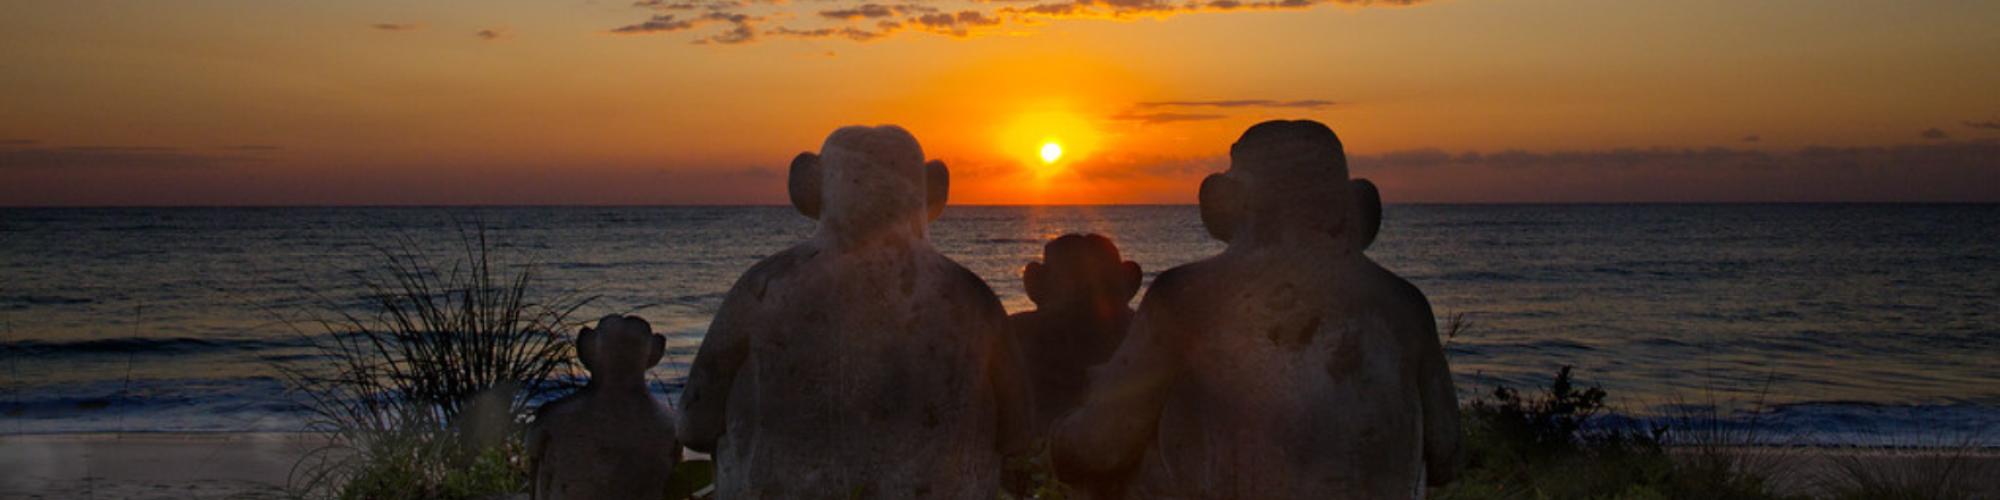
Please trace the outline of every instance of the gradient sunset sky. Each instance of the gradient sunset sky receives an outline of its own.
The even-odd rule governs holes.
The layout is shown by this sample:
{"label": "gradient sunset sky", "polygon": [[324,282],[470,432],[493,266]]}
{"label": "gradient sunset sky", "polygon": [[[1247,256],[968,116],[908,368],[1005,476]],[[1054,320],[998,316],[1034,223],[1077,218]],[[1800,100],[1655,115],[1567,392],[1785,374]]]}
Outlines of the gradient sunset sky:
{"label": "gradient sunset sky", "polygon": [[[1448,0],[1444,1],[1194,0],[963,0],[878,3],[848,0],[360,0],[329,2],[214,0],[0,0],[0,205],[782,204],[787,163],[841,125],[899,123],[953,170],[953,203],[1190,203],[1202,175],[1227,168],[1227,147],[1247,126],[1275,118],[1318,119],[1342,136],[1356,176],[1376,180],[1387,202],[2000,201],[2000,3],[1989,0]],[[1053,164],[1038,155],[1052,141],[1064,150]]]}

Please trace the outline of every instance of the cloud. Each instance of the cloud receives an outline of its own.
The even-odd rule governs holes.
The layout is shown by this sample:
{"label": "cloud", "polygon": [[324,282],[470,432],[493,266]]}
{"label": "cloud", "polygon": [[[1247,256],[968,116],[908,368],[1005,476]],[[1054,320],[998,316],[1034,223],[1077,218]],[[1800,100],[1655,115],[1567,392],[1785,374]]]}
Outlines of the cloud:
{"label": "cloud", "polygon": [[1933,127],[1925,130],[1920,133],[1920,137],[1927,139],[1940,140],[1949,138],[1949,135],[1941,129]]}
{"label": "cloud", "polygon": [[999,19],[986,16],[983,12],[975,10],[964,10],[953,13],[941,13],[925,14],[911,19],[912,26],[934,33],[963,38],[970,35],[973,29],[997,26],[1003,22]]}
{"label": "cloud", "polygon": [[626,35],[639,35],[672,32],[692,29],[709,23],[726,23],[732,25],[718,33],[692,40],[692,44],[739,44],[754,41],[757,34],[753,25],[767,18],[747,14],[718,11],[710,11],[694,17],[682,18],[675,14],[656,14],[648,21],[638,24],[607,30],[609,34]]}
{"label": "cloud", "polygon": [[1382,187],[1385,198],[1403,201],[1490,202],[1798,202],[1845,201],[2000,202],[2000,140],[1981,141],[1944,141],[1882,147],[1810,147],[1783,152],[1725,148],[1665,148],[1535,152],[1519,150],[1452,153],[1433,148],[1349,156],[1352,176],[1370,178]]}
{"label": "cloud", "polygon": [[1966,121],[1962,123],[1968,127],[1972,128],[1994,130],[2000,130],[2000,121],[1988,121],[1982,122]]}
{"label": "cloud", "polygon": [[474,36],[481,39],[491,41],[509,39],[513,38],[510,27],[502,27],[482,29],[475,33]]}
{"label": "cloud", "polygon": [[1759,142],[1762,138],[1758,135],[1753,135],[1744,136],[1741,140],[1742,142],[1751,143]]}
{"label": "cloud", "polygon": [[[0,170],[66,169],[189,169],[217,167],[227,164],[256,160],[252,157],[238,155],[198,153],[174,147],[87,146],[47,147],[0,150]],[[236,151],[254,151],[235,148],[227,148]]]}
{"label": "cloud", "polygon": [[26,146],[39,144],[39,141],[22,139],[5,139],[0,141],[0,145],[9,146]]}
{"label": "cloud", "polygon": [[694,44],[740,44],[754,41],[756,34],[752,27],[745,21],[735,21],[733,27],[727,29],[723,32],[706,38],[695,40]]}
{"label": "cloud", "polygon": [[281,147],[269,145],[241,145],[237,146],[229,146],[217,148],[221,150],[236,151],[244,151],[248,152],[255,151],[277,151],[282,149]]}
{"label": "cloud", "polygon": [[659,14],[644,22],[608,30],[609,33],[629,35],[638,34],[647,34],[685,30],[697,26],[694,20],[677,20],[675,15],[669,14]]}
{"label": "cloud", "polygon": [[1158,113],[1144,113],[1127,111],[1108,117],[1113,120],[1124,121],[1135,121],[1147,124],[1158,124],[1175,122],[1198,121],[1211,120],[1225,118],[1225,115],[1207,114],[1172,113],[1168,112]]}
{"label": "cloud", "polygon": [[380,23],[369,26],[373,29],[381,31],[394,32],[416,31],[424,29],[426,26],[423,24],[409,24],[387,23]]}
{"label": "cloud", "polygon": [[[1234,11],[1307,9],[1325,5],[1357,7],[1418,5],[1428,0],[956,0],[950,2],[930,0],[889,3],[847,0],[638,0],[630,4],[635,8],[653,11],[671,11],[680,15],[657,14],[645,21],[606,30],[609,34],[652,34],[688,30],[700,25],[703,18],[684,15],[693,12],[745,14],[751,16],[752,22],[739,22],[719,33],[696,36],[695,43],[750,43],[760,34],[783,38],[847,38],[854,41],[875,41],[907,30],[955,38],[965,38],[998,32],[1021,33],[1001,27],[1033,28],[1057,20],[1164,18],[1182,15],[1217,15]],[[1329,106],[1331,102],[1294,101],[1304,107]]]}
{"label": "cloud", "polygon": [[1201,101],[1172,101],[1146,102],[1136,103],[1141,107],[1188,107],[1251,108],[1295,108],[1312,109],[1339,105],[1335,102],[1324,100],[1297,100],[1285,101],[1256,99],[1258,100],[1223,100]]}
{"label": "cloud", "polygon": [[830,10],[821,10],[816,14],[823,18],[851,21],[894,17],[913,13],[922,14],[941,12],[939,8],[916,4],[906,4],[890,5],[869,3],[854,7]]}
{"label": "cloud", "polygon": [[795,30],[783,27],[778,27],[767,31],[763,34],[782,37],[806,39],[840,37],[855,41],[862,42],[877,40],[888,36],[888,32],[878,32],[859,29],[851,27],[829,28],[824,28],[813,30]]}
{"label": "cloud", "polygon": [[744,2],[726,0],[714,1],[679,1],[657,0],[642,0],[634,3],[633,6],[656,10],[724,10],[738,8],[744,6]]}

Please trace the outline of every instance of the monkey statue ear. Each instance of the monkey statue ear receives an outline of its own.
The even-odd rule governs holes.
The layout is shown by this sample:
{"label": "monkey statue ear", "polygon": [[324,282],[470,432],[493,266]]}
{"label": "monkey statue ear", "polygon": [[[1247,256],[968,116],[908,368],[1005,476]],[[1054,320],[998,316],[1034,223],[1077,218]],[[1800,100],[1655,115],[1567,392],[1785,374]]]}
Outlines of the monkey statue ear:
{"label": "monkey statue ear", "polygon": [[1140,265],[1133,261],[1126,261],[1121,264],[1122,277],[1122,288],[1120,297],[1128,302],[1132,297],[1136,296],[1140,289],[1143,278],[1143,272]]}
{"label": "monkey statue ear", "polygon": [[1040,306],[1050,299],[1049,287],[1053,285],[1049,281],[1047,267],[1044,263],[1031,261],[1025,267],[1022,274],[1024,288],[1032,302]]}
{"label": "monkey statue ear", "polygon": [[1365,179],[1354,179],[1349,182],[1350,198],[1354,206],[1353,215],[1355,224],[1351,228],[1357,231],[1356,236],[1359,250],[1364,250],[1371,246],[1377,235],[1381,224],[1382,206],[1378,189],[1373,183]]}
{"label": "monkey statue ear", "polygon": [[1210,235],[1217,240],[1228,242],[1233,236],[1241,223],[1247,216],[1246,201],[1243,197],[1241,182],[1221,174],[1210,174],[1201,184],[1198,197],[1202,221]]}
{"label": "monkey statue ear", "polygon": [[941,160],[931,160],[925,164],[926,194],[926,200],[928,212],[928,220],[936,220],[942,215],[947,202],[949,190],[949,170]]}
{"label": "monkey statue ear", "polygon": [[663,359],[665,352],[665,344],[666,338],[661,334],[651,334],[650,345],[650,350],[647,365],[648,368],[658,364]]}
{"label": "monkey statue ear", "polygon": [[587,371],[594,373],[599,369],[596,349],[597,345],[597,332],[591,328],[586,326],[580,332],[573,344],[578,357]]}
{"label": "monkey statue ear", "polygon": [[788,190],[792,205],[803,215],[816,221],[819,217],[822,206],[822,174],[819,164],[820,156],[810,152],[804,152],[796,156],[790,166],[788,181]]}

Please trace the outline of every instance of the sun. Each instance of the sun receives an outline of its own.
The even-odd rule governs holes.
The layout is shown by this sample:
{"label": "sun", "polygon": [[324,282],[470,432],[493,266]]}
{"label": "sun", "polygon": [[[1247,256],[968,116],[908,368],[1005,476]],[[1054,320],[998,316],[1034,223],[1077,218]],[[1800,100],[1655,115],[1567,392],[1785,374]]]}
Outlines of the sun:
{"label": "sun", "polygon": [[1069,170],[1081,165],[1103,146],[1104,136],[1089,118],[1061,107],[1050,106],[1018,115],[999,128],[996,135],[998,150],[1007,157],[1014,158],[1021,171],[1041,180],[1052,180]]}

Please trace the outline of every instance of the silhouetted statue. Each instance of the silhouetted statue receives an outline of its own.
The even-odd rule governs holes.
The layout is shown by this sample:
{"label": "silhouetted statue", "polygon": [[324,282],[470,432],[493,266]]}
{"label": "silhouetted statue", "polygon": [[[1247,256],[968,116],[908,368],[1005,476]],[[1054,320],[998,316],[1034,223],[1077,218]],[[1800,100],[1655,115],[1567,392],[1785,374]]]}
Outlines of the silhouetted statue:
{"label": "silhouetted statue", "polygon": [[803,152],[792,162],[789,189],[794,207],[821,224],[808,240],[759,262],[742,276],[723,301],[692,366],[682,401],[681,439],[693,450],[714,452],[718,499],[884,498],[993,499],[998,491],[1003,453],[1025,449],[1029,407],[1015,350],[1005,333],[1005,310],[983,280],[933,249],[926,228],[945,208],[949,174],[942,162],[926,162],[915,138],[899,127],[844,127],[827,138],[819,155]]}
{"label": "silhouetted statue", "polygon": [[611,315],[600,320],[595,329],[584,327],[575,342],[576,352],[591,376],[585,388],[541,407],[528,437],[533,497],[539,499],[611,499],[658,498],[666,492],[667,480],[682,452],[676,437],[672,412],[653,398],[646,385],[645,372],[663,357],[665,337],[653,333],[649,324],[641,317]]}
{"label": "silhouetted statue", "polygon": [[1253,126],[1231,147],[1231,170],[1205,179],[1200,190],[1202,220],[1212,236],[1229,244],[1220,255],[1171,269],[1157,277],[1141,304],[1129,335],[1111,361],[1091,371],[1091,386],[1083,406],[1059,424],[1054,439],[1055,466],[1063,477],[1088,481],[1131,474],[1131,498],[1280,499],[1416,498],[1456,475],[1460,453],[1456,399],[1429,304],[1419,290],[1362,255],[1379,223],[1379,201],[1366,181],[1348,182],[1343,148],[1330,129],[1311,121],[1272,121]]}
{"label": "silhouetted statue", "polygon": [[1043,262],[1027,263],[1022,275],[1026,293],[1039,309],[1011,315],[1010,323],[1032,384],[1036,413],[1034,435],[1044,435],[1052,423],[1080,403],[1085,387],[1085,369],[1107,361],[1125,337],[1132,313],[1128,304],[1139,289],[1143,275],[1139,264],[1121,260],[1117,247],[1108,239],[1099,235],[1066,234],[1045,244]]}

